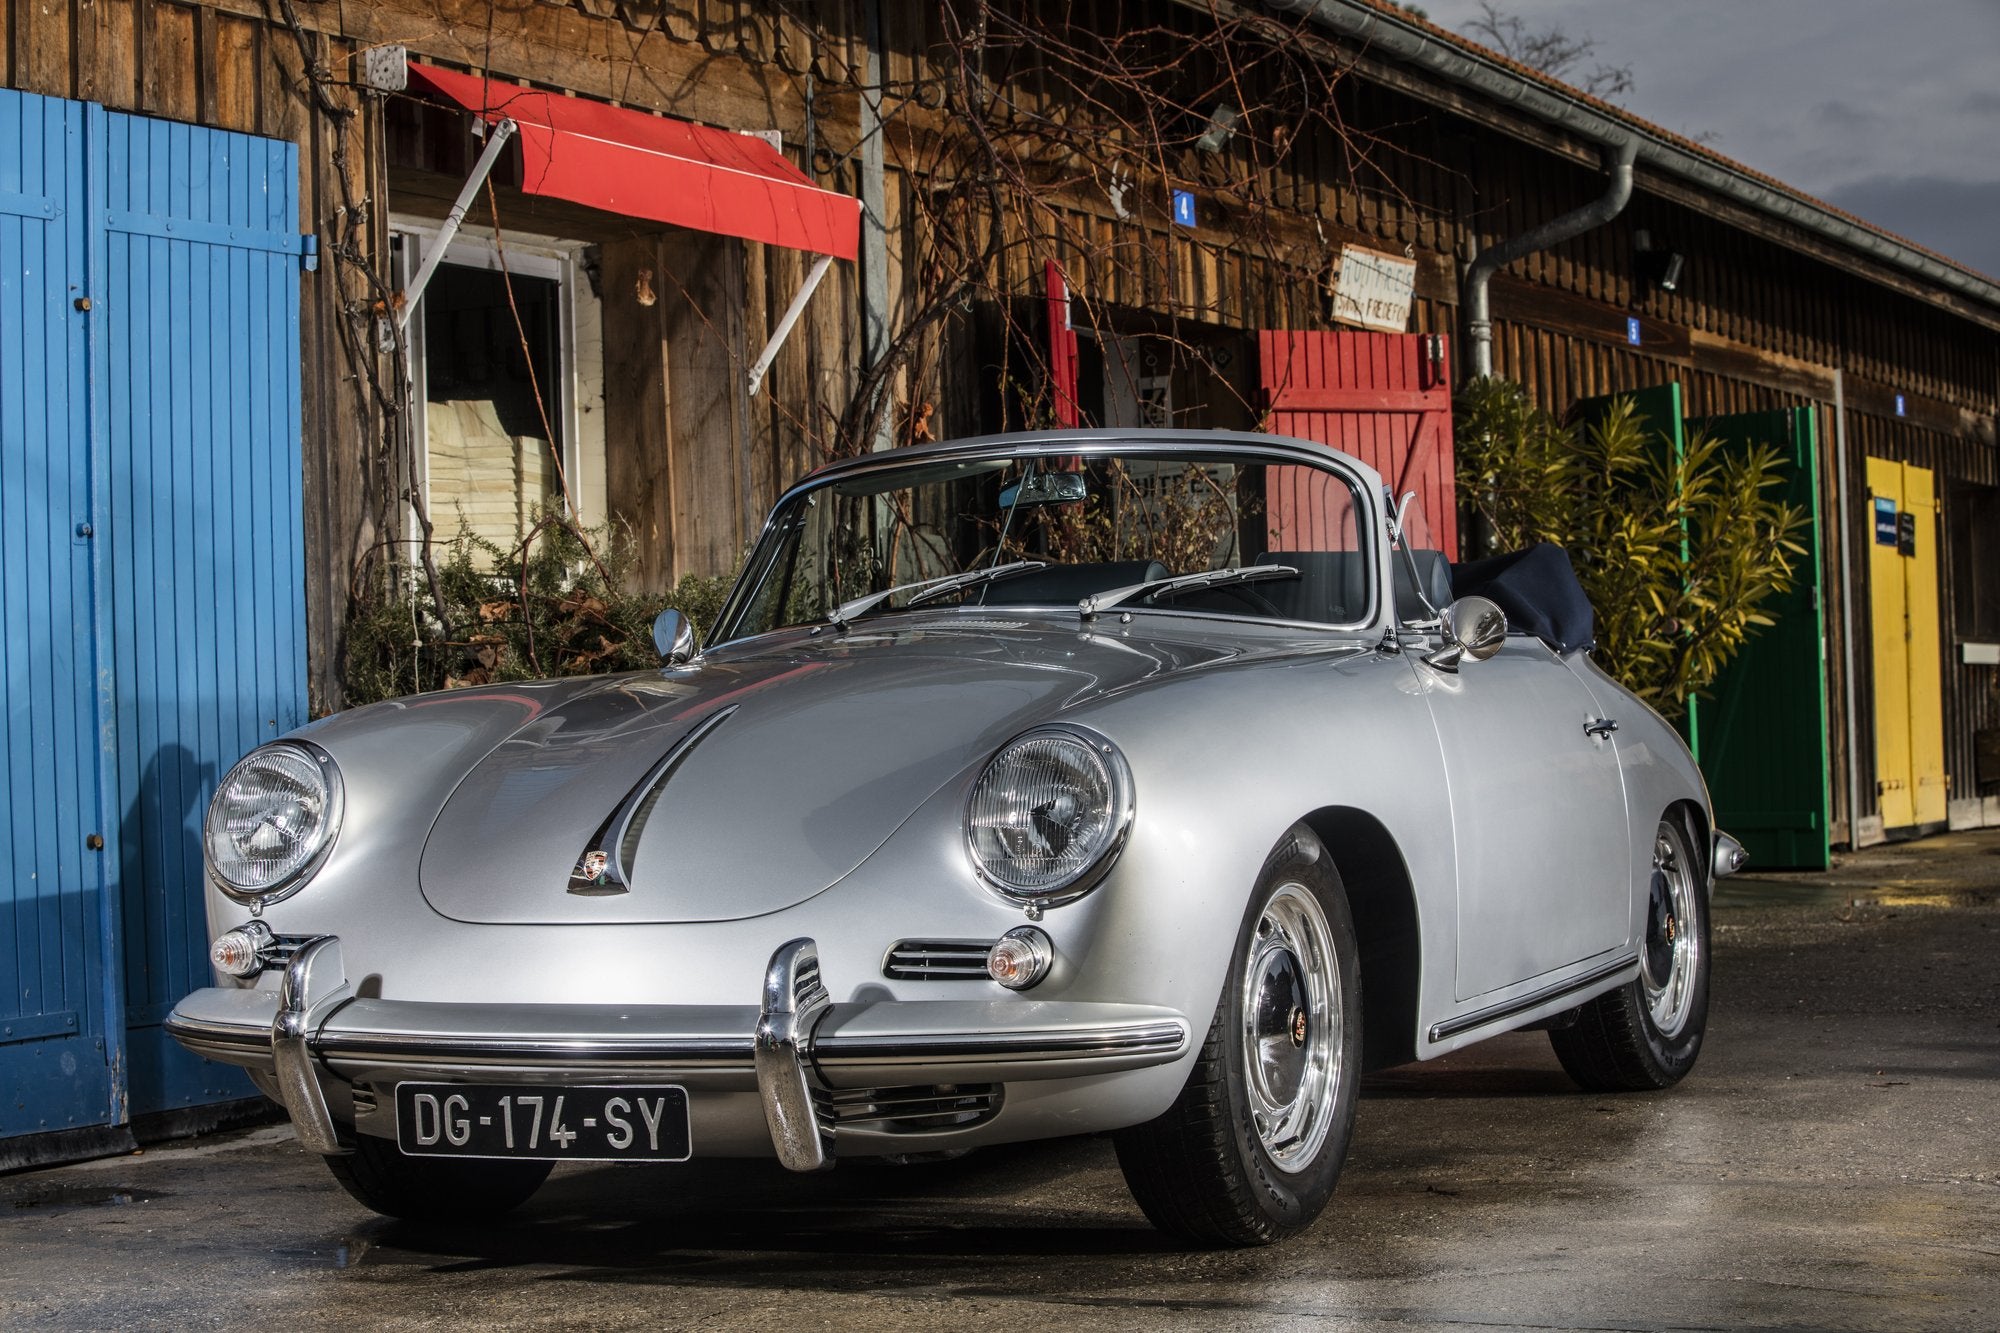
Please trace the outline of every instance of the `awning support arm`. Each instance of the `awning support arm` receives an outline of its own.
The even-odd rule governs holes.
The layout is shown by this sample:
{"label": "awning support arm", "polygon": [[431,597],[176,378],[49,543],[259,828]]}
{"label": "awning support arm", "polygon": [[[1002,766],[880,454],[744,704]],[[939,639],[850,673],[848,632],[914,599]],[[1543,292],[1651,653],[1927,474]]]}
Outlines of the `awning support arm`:
{"label": "awning support arm", "polygon": [[515,133],[517,126],[511,118],[503,118],[493,127],[483,151],[449,212],[439,233],[428,250],[418,271],[404,295],[404,302],[398,316],[399,326],[406,328],[436,268],[442,260],[477,192],[487,179],[508,139]]}
{"label": "awning support arm", "polygon": [[801,315],[806,304],[827,272],[833,260],[833,255],[819,255],[804,282],[775,328],[765,346],[748,372],[748,395],[753,398],[757,395],[762,381],[781,346]]}

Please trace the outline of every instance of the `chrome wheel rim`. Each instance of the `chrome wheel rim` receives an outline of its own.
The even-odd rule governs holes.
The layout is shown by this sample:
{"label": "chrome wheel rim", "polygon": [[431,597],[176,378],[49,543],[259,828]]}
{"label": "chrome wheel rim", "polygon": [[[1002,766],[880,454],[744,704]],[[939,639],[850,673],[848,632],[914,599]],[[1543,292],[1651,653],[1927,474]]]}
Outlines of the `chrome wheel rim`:
{"label": "chrome wheel rim", "polygon": [[1325,914],[1311,890],[1299,883],[1284,883],[1267,899],[1255,927],[1241,978],[1242,1048],[1250,1112],[1260,1143],[1277,1169],[1295,1173],[1313,1165],[1329,1131],[1343,1064],[1343,1017],[1337,960]]}
{"label": "chrome wheel rim", "polygon": [[1644,945],[1641,951],[1641,984],[1650,1019],[1658,1032],[1667,1037],[1677,1036],[1685,1026],[1691,1009],[1702,947],[1697,926],[1699,906],[1695,897],[1699,886],[1664,823],[1656,833]]}

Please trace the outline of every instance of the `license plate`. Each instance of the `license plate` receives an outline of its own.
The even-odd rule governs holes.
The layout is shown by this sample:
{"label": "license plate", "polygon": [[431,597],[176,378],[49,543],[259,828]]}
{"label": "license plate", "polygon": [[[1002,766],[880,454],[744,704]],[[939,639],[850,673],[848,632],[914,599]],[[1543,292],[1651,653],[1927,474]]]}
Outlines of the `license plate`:
{"label": "license plate", "polygon": [[686,1090],[680,1086],[616,1087],[401,1083],[395,1089],[398,1146],[406,1155],[592,1161],[686,1161],[692,1156]]}

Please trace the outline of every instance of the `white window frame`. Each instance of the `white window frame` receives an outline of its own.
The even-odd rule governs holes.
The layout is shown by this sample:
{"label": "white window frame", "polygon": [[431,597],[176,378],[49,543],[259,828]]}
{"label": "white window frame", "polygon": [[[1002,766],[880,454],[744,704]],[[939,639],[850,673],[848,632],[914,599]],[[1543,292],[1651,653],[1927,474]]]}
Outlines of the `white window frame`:
{"label": "white window frame", "polygon": [[[497,243],[492,229],[465,224],[445,249],[443,263],[558,282],[557,410],[550,422],[562,432],[561,466],[577,511],[571,517],[583,525],[594,521],[585,506],[580,466],[584,416],[577,354],[578,284],[587,280],[581,264],[586,243],[509,232]],[[411,388],[410,439],[427,514],[433,514],[428,442],[426,357],[426,312],[421,298],[404,331]],[[391,233],[402,242],[396,282],[399,288],[414,276],[441,231],[441,221],[392,216]],[[406,539],[413,552],[421,545],[422,534],[414,511],[406,516]],[[562,503],[560,489],[553,498]]]}

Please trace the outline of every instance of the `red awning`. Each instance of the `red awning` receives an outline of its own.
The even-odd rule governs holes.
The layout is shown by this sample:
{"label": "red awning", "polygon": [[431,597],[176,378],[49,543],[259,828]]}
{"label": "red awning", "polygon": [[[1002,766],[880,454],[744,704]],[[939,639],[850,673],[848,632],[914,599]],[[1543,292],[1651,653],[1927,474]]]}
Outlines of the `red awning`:
{"label": "red awning", "polygon": [[626,215],[851,260],[858,256],[859,200],[819,188],[763,139],[601,103],[484,79],[413,62],[408,66],[411,89],[436,94],[493,124],[512,118],[523,145],[523,190]]}

